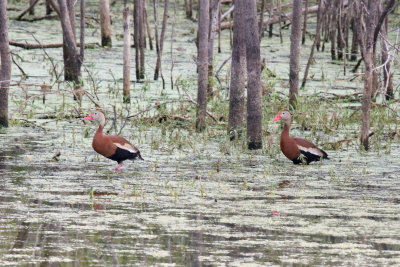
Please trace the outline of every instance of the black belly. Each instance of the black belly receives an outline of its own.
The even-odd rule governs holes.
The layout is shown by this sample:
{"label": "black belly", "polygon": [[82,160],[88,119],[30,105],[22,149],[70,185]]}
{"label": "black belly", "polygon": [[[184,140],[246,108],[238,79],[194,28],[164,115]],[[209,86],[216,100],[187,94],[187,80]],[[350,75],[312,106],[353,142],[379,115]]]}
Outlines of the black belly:
{"label": "black belly", "polygon": [[120,163],[125,160],[129,159],[133,160],[141,156],[139,152],[135,153],[133,153],[127,150],[117,147],[116,151],[115,152],[112,156],[106,158],[112,159],[110,160],[118,161],[116,162]]}

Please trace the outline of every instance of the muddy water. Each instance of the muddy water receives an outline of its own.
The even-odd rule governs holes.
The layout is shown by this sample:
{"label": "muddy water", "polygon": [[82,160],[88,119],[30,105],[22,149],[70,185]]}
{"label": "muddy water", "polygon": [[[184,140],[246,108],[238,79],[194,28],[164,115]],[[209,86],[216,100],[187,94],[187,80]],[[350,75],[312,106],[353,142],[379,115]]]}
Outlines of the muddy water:
{"label": "muddy water", "polygon": [[[74,119],[62,119],[62,114],[75,114],[74,103],[66,92],[67,85],[61,84],[43,105],[40,98],[21,106],[25,96],[20,87],[12,87],[11,115],[15,126],[0,130],[0,265],[64,265],[68,266],[151,265],[231,266],[300,265],[370,265],[379,266],[400,264],[400,197],[400,156],[398,139],[394,139],[387,149],[375,149],[368,153],[359,152],[356,141],[336,151],[328,150],[331,160],[308,166],[294,166],[280,154],[277,139],[278,125],[270,123],[263,127],[274,133],[272,146],[257,152],[249,152],[225,139],[223,127],[213,128],[202,134],[193,133],[189,122],[180,127],[149,126],[139,123],[127,123],[121,133],[139,147],[146,161],[127,163],[121,175],[108,170],[115,164],[98,156],[91,150],[91,138],[97,126]],[[112,114],[112,106],[125,115],[127,111],[121,104],[121,41],[116,40],[112,49],[86,50],[87,66],[98,87],[94,89],[89,74],[84,74],[88,92],[99,95],[99,101],[108,114]],[[177,23],[175,30],[173,78],[184,80],[182,87],[195,96],[195,74],[193,34],[188,34],[195,24],[185,21],[185,25]],[[313,65],[311,73],[315,78],[306,92],[325,92],[347,93],[361,90],[358,83],[349,83],[340,66],[328,61],[328,55],[318,54],[319,64]],[[132,114],[152,103],[179,97],[176,89],[161,90],[161,83],[149,80],[144,83],[132,83],[132,105],[126,108]],[[26,60],[21,65],[30,77],[23,82],[36,84],[51,83],[51,66],[41,50],[12,49]],[[34,42],[30,33],[38,34],[44,43],[57,41],[58,23],[44,21],[33,24],[11,21],[10,35],[12,40]],[[284,90],[287,76],[288,51],[280,49],[279,38],[263,40],[263,50],[271,69],[278,74],[277,90]],[[340,130],[333,136],[319,134],[321,143],[334,140],[340,135],[358,133],[355,126]],[[61,50],[48,48],[49,53],[61,71]],[[88,29],[88,42],[98,42],[98,29]],[[29,96],[40,94],[38,86],[29,86]],[[85,112],[93,109],[93,104],[85,98],[83,107]],[[308,135],[295,124],[293,135]],[[228,52],[216,56],[218,65],[227,58]],[[228,34],[224,33],[223,46],[228,50]],[[18,69],[13,69],[13,80],[20,80]],[[165,67],[164,72],[169,86],[169,69]],[[56,115],[55,119],[40,119],[45,115]],[[119,25],[121,16],[117,15],[114,25]],[[171,55],[166,52],[166,62],[171,62]],[[154,55],[150,52],[149,62],[154,62]],[[58,149],[62,155],[53,159]],[[306,48],[302,59],[304,64],[307,53]],[[150,65],[147,75],[152,76]]]}

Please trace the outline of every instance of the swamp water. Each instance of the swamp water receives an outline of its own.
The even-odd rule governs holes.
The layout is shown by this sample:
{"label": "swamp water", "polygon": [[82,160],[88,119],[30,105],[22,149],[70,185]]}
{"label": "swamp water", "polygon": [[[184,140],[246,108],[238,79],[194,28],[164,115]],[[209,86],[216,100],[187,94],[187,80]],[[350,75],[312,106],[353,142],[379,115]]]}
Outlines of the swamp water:
{"label": "swamp water", "polygon": [[[90,141],[97,126],[74,119],[63,118],[62,114],[73,115],[75,104],[63,89],[67,87],[63,83],[60,88],[54,87],[43,105],[41,98],[24,103],[25,95],[17,85],[11,88],[10,114],[15,125],[0,132],[0,265],[85,266],[135,265],[140,266],[197,266],[336,265],[384,266],[400,264],[400,145],[397,139],[386,148],[365,153],[359,151],[355,141],[347,147],[327,151],[331,160],[307,166],[295,166],[278,151],[279,124],[270,122],[277,110],[267,110],[264,129],[272,133],[272,144],[261,151],[251,152],[229,142],[225,136],[223,127],[212,127],[204,134],[194,133],[191,121],[170,126],[128,122],[121,133],[140,148],[145,161],[127,162],[123,174],[108,171],[115,163],[94,154]],[[84,73],[87,90],[96,95],[111,119],[114,105],[119,112],[128,115],[121,102],[122,40],[115,40],[113,48],[86,50],[86,63],[97,86],[93,89],[88,73]],[[190,94],[196,96],[195,65],[191,57],[196,55],[193,34],[188,34],[195,23],[185,21],[186,26],[178,21],[175,27],[174,58],[174,80],[180,77]],[[328,54],[319,54],[310,74],[320,77],[324,71],[325,79],[311,81],[307,91],[345,93],[361,91],[360,83],[348,83],[341,73],[341,66],[328,61]],[[32,32],[44,43],[61,41],[58,21],[41,21],[33,23],[10,21],[10,40],[33,42]],[[161,90],[160,83],[151,81],[133,84],[130,115],[156,103],[180,97],[177,90]],[[21,65],[30,77],[22,82],[34,84],[52,83],[52,68],[42,50],[11,49],[24,59]],[[283,93],[288,70],[288,51],[280,49],[279,38],[265,39],[262,48],[270,68],[281,76],[275,88]],[[318,133],[319,143],[335,140],[351,131],[357,133],[359,129],[355,126],[331,135]],[[216,55],[217,67],[228,57],[229,37],[227,31],[222,38],[226,53]],[[61,49],[46,49],[60,70],[62,60]],[[88,27],[87,42],[99,42],[98,31]],[[121,24],[120,8],[114,7],[114,28]],[[148,52],[148,75],[152,77],[151,64],[155,61],[153,52]],[[86,97],[82,108],[88,113],[95,107]],[[38,86],[29,86],[29,96],[41,95]],[[308,135],[295,124],[292,134],[298,136]],[[13,66],[13,81],[19,81],[19,70]],[[303,49],[302,67],[307,59],[308,49]],[[171,55],[165,52],[165,66],[169,66]],[[282,47],[288,47],[287,30]],[[170,71],[165,67],[164,74],[169,81]],[[58,149],[61,153],[57,161],[53,159]],[[96,4],[90,1],[88,7],[95,10]],[[170,36],[165,47],[169,52]],[[124,121],[117,120],[118,130]],[[181,11],[177,15],[183,22]],[[12,17],[18,12],[9,11]]]}

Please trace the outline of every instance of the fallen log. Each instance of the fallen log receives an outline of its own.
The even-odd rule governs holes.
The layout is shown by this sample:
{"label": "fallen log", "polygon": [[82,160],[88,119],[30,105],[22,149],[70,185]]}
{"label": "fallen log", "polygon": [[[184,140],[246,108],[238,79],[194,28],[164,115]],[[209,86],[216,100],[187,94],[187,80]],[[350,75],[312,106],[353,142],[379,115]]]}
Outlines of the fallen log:
{"label": "fallen log", "polygon": [[[63,46],[63,43],[59,43],[43,44],[35,44],[23,43],[11,41],[9,41],[9,43],[11,46],[15,46],[23,48],[28,50],[31,49],[53,48],[58,48]],[[96,43],[92,43],[90,44],[85,44],[85,48],[93,48],[97,46],[100,46]],[[80,46],[80,43],[77,43],[77,46]]]}

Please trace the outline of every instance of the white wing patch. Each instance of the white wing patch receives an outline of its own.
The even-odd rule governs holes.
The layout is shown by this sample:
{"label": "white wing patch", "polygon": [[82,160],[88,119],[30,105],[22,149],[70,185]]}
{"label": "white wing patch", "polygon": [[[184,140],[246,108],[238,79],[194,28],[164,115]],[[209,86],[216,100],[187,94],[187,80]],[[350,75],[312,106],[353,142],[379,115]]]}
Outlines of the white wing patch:
{"label": "white wing patch", "polygon": [[127,143],[123,144],[123,145],[119,143],[114,143],[116,146],[122,149],[127,150],[132,153],[136,153],[139,151],[136,149],[131,145]]}
{"label": "white wing patch", "polygon": [[302,151],[312,153],[312,154],[317,155],[323,157],[324,155],[320,149],[311,147],[302,147],[304,146],[297,145],[298,149]]}

